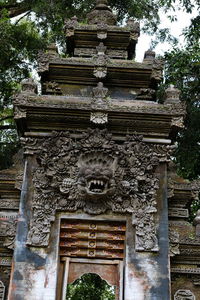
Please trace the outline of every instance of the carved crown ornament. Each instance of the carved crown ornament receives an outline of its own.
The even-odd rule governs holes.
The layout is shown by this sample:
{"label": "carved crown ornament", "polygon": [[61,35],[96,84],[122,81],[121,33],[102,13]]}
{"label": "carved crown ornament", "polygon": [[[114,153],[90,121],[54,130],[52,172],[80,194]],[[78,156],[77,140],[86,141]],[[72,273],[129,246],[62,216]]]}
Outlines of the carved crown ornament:
{"label": "carved crown ornament", "polygon": [[27,244],[33,246],[48,246],[51,224],[55,218],[56,211],[74,212],[80,209],[88,214],[95,215],[101,214],[107,211],[112,211],[116,213],[128,213],[132,214],[136,235],[136,251],[158,251],[158,247],[155,218],[157,210],[156,205],[156,197],[158,186],[158,180],[155,170],[159,163],[169,161],[170,146],[156,145],[147,144],[143,142],[143,137],[137,135],[127,136],[123,143],[115,140],[111,134],[106,130],[94,129],[89,129],[77,137],[73,136],[68,132],[53,132],[50,137],[42,138],[38,139],[34,138],[24,138],[23,141],[25,149],[25,153],[31,155],[36,155],[38,165],[33,176],[34,194],[32,206],[32,217],[30,224]]}
{"label": "carved crown ornament", "polygon": [[111,25],[116,25],[117,21],[117,17],[113,14],[111,9],[108,6],[108,1],[106,0],[96,0],[96,5],[94,9],[87,15],[88,23],[89,24],[102,24]]}

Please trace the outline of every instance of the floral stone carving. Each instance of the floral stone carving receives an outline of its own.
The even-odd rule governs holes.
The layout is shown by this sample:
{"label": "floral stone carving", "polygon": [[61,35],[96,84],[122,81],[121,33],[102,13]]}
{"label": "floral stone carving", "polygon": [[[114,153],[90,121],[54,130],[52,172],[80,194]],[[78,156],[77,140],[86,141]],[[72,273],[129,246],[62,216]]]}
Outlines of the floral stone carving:
{"label": "floral stone carving", "polygon": [[195,296],[193,294],[190,290],[179,290],[175,293],[174,298],[174,300],[195,300]]}
{"label": "floral stone carving", "polygon": [[32,209],[32,216],[28,238],[28,244],[34,246],[47,246],[49,238],[51,223],[55,218],[56,211],[72,212],[81,209],[85,212],[92,215],[104,213],[109,210],[118,213],[131,213],[133,216],[133,224],[135,225],[136,237],[136,250],[141,251],[158,251],[156,232],[155,216],[156,210],[156,192],[158,188],[158,180],[155,170],[160,161],[168,161],[169,157],[169,146],[152,145],[144,143],[141,136],[128,136],[124,142],[117,142],[107,130],[89,129],[77,138],[71,136],[69,132],[53,132],[52,136],[40,139],[28,138],[24,138],[25,148],[25,153],[30,154],[37,154],[38,167],[36,168],[33,179],[34,185],[34,195]]}

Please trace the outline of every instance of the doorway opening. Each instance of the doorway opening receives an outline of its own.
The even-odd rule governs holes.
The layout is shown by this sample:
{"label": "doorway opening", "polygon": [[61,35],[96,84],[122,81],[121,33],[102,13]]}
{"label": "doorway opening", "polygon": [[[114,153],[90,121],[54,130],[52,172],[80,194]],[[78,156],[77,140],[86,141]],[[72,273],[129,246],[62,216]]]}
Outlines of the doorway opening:
{"label": "doorway opening", "polygon": [[[122,221],[90,220],[76,219],[61,219],[60,236],[60,264],[58,277],[57,300],[123,300],[123,273],[126,232],[126,222]],[[98,284],[101,288],[97,288]]]}
{"label": "doorway opening", "polygon": [[110,285],[97,274],[93,273],[88,273],[83,275],[72,283],[67,285],[67,289],[66,300],[115,300],[116,292],[116,287]]}

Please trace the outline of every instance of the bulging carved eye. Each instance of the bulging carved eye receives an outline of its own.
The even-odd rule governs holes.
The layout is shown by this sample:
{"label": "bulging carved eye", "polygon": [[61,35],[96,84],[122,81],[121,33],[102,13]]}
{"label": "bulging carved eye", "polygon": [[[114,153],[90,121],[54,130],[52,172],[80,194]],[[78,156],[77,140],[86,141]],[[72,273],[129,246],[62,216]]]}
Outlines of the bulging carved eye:
{"label": "bulging carved eye", "polygon": [[108,169],[104,169],[106,170],[103,170],[103,175],[108,177],[112,176],[112,171]]}
{"label": "bulging carved eye", "polygon": [[93,171],[89,168],[86,168],[84,172],[86,176],[90,175],[92,172]]}

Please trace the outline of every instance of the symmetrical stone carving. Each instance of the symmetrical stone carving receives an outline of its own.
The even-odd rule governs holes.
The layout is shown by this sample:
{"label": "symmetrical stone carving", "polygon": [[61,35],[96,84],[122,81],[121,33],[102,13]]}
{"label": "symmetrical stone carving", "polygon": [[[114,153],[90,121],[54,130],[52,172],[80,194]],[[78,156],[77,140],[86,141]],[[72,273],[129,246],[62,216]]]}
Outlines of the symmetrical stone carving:
{"label": "symmetrical stone carving", "polygon": [[5,286],[3,282],[1,280],[0,283],[0,300],[4,300],[5,292]]}
{"label": "symmetrical stone carving", "polygon": [[93,95],[92,104],[92,108],[97,109],[105,109],[107,107],[108,101],[106,101],[106,97],[108,92],[108,89],[104,87],[103,83],[101,82],[99,82],[97,86],[98,87],[93,88]]}
{"label": "symmetrical stone carving", "polygon": [[107,38],[107,34],[108,26],[107,24],[97,24],[97,38],[101,40],[105,39]]}
{"label": "symmetrical stone carving", "polygon": [[104,124],[108,122],[108,114],[104,112],[91,112],[90,119],[90,121],[94,123],[95,124]]}
{"label": "symmetrical stone carving", "polygon": [[184,290],[179,290],[175,293],[174,298],[174,300],[195,300],[195,297],[193,293],[189,290],[186,290],[182,289]]}
{"label": "symmetrical stone carving", "polygon": [[97,0],[95,9],[90,12],[87,16],[88,20],[88,24],[100,24],[115,25],[117,20],[116,19],[116,18],[112,12],[112,11],[108,6],[108,1],[106,0]]}
{"label": "symmetrical stone carving", "polygon": [[103,43],[100,43],[99,46],[96,47],[97,51],[97,55],[93,57],[94,62],[95,64],[94,71],[93,73],[95,77],[100,78],[105,78],[107,75],[107,64],[109,60],[109,57],[105,54],[107,47],[105,47]]}
{"label": "symmetrical stone carving", "polygon": [[154,219],[156,211],[156,192],[158,188],[158,179],[155,173],[155,169],[159,162],[168,160],[168,154],[169,146],[158,146],[146,144],[142,141],[142,136],[128,136],[125,142],[121,143],[116,142],[111,135],[106,130],[88,129],[88,131],[83,133],[81,137],[77,138],[73,137],[67,132],[54,132],[51,137],[40,139],[27,138],[24,140],[25,146],[25,153],[33,154],[38,153],[37,157],[38,167],[35,172],[33,180],[35,190],[32,211],[33,215],[30,226],[28,238],[28,244],[35,246],[47,246],[50,232],[51,222],[54,221],[56,210],[61,211],[75,211],[80,208],[87,213],[92,214],[100,214],[110,210],[121,213],[129,212],[133,214],[133,223],[136,229],[136,250],[141,251],[158,251],[156,232],[156,227]]}

